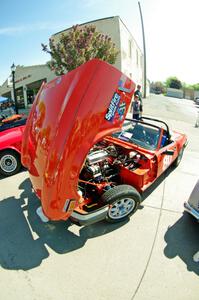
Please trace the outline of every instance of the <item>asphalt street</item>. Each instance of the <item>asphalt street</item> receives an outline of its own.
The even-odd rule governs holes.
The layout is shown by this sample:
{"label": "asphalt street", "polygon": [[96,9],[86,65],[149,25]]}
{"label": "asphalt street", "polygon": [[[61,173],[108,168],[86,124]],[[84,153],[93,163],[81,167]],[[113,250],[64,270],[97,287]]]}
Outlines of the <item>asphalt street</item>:
{"label": "asphalt street", "polygon": [[128,221],[115,225],[102,222],[86,227],[79,227],[69,222],[56,222],[42,223],[37,216],[35,211],[39,203],[31,188],[28,173],[24,170],[15,176],[0,179],[0,266],[0,281],[1,299],[8,300],[22,299],[27,300],[95,300],[110,300],[114,299],[131,300],[165,300],[171,298],[177,300],[198,300],[199,290],[199,263],[194,263],[192,257],[199,249],[199,224],[190,216],[184,213],[183,202],[187,200],[199,176],[199,128],[194,127],[198,109],[191,100],[169,98],[159,95],[151,95],[148,99],[144,99],[144,115],[157,117],[167,122],[172,128],[187,133],[189,142],[180,165],[175,169],[171,168],[148,190],[144,194],[144,200],[136,213]]}

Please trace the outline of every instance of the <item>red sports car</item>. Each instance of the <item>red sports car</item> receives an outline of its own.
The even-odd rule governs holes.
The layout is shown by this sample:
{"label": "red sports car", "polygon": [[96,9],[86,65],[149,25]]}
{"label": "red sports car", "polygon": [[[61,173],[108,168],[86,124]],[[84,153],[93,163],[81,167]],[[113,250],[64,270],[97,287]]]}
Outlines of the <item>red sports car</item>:
{"label": "red sports car", "polygon": [[167,124],[161,121],[147,118],[138,121],[125,119],[136,85],[127,77],[112,66],[99,60],[95,59],[66,74],[55,79],[49,83],[44,84],[39,92],[31,110],[24,134],[22,150],[22,162],[28,168],[33,186],[36,193],[41,200],[42,207],[37,211],[43,221],[52,220],[65,220],[69,218],[73,221],[81,225],[89,224],[104,219],[113,222],[120,222],[135,212],[141,200],[141,194],[148,187],[173,163],[179,165],[187,139],[185,135],[177,132],[170,132]]}
{"label": "red sports car", "polygon": [[14,115],[9,117],[4,118],[0,118],[0,174],[4,176],[10,176],[15,174],[20,170],[21,166],[21,161],[20,156],[21,152],[22,136],[25,126],[26,120],[26,116],[18,115]]}

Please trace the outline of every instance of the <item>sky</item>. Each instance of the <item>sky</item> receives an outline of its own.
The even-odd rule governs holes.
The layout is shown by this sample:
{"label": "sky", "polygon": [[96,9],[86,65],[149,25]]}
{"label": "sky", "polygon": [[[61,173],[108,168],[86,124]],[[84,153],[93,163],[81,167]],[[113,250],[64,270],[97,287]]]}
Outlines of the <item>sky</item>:
{"label": "sky", "polygon": [[[47,0],[9,0],[0,0],[0,85],[7,79],[11,72],[10,67],[13,62],[17,65],[22,65],[26,66],[30,65],[43,64],[51,58],[41,50],[41,43],[47,44],[50,36],[55,33],[76,24],[79,24],[101,18],[113,16],[119,16],[126,25],[142,50],[142,36],[141,23],[139,11],[138,1],[134,0]],[[193,0],[186,1],[180,0],[140,0],[142,11],[145,31],[147,66],[147,78],[151,81],[164,81],[171,76],[175,76],[183,82],[190,84],[199,83],[199,49],[198,24],[199,0]]]}

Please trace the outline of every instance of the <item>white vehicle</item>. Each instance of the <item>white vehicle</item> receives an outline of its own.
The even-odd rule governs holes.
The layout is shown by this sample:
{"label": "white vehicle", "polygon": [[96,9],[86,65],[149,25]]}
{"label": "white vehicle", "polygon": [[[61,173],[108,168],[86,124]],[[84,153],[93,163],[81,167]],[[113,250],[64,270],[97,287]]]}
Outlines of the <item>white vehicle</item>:
{"label": "white vehicle", "polygon": [[196,105],[199,105],[199,97],[196,97],[195,100],[194,100]]}
{"label": "white vehicle", "polygon": [[198,180],[190,196],[188,201],[184,203],[185,210],[189,213],[199,221],[199,180]]}

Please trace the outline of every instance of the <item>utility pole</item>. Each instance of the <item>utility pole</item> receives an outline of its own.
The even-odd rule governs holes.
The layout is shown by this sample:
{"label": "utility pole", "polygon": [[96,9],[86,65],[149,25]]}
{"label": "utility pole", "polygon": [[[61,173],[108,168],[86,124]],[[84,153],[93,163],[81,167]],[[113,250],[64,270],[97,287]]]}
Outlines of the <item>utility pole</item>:
{"label": "utility pole", "polygon": [[146,53],[145,38],[144,27],[142,14],[140,2],[138,2],[140,14],[142,29],[143,46],[144,64],[144,86],[143,97],[146,98]]}

